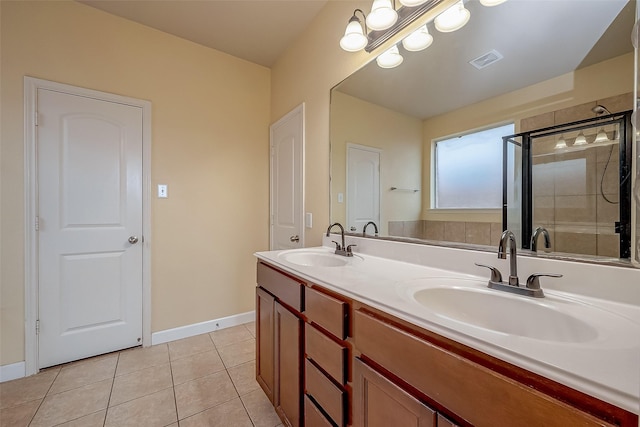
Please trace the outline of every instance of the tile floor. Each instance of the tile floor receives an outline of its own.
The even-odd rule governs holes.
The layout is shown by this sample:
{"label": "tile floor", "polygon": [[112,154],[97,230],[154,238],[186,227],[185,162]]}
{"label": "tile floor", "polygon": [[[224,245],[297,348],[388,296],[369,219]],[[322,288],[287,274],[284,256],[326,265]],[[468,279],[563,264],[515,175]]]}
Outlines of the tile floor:
{"label": "tile floor", "polygon": [[267,398],[255,380],[255,323],[250,323],[151,347],[126,350],[47,369],[33,376],[0,384],[0,427],[27,427],[62,426],[69,427],[118,426],[183,427],[206,426],[242,427],[247,426],[270,427],[281,426],[280,421]]}

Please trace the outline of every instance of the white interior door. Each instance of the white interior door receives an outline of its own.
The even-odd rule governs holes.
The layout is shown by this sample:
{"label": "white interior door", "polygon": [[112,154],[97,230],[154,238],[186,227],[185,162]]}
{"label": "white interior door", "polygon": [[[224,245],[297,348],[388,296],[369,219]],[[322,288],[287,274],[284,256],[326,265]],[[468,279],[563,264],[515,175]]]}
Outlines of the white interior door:
{"label": "white interior door", "polygon": [[304,132],[304,103],[270,126],[270,142],[271,156],[270,179],[270,210],[271,215],[270,238],[270,250],[276,250],[303,247],[303,174],[304,144],[303,140]]}
{"label": "white interior door", "polygon": [[37,97],[38,251],[38,309],[39,321],[38,350],[40,368],[138,345],[142,337],[142,120],[143,108],[40,88]]}
{"label": "white interior door", "polygon": [[347,220],[347,230],[360,233],[367,222],[372,221],[380,228],[380,150],[354,144],[347,144],[347,169],[346,173],[347,183],[347,204],[346,208]]}

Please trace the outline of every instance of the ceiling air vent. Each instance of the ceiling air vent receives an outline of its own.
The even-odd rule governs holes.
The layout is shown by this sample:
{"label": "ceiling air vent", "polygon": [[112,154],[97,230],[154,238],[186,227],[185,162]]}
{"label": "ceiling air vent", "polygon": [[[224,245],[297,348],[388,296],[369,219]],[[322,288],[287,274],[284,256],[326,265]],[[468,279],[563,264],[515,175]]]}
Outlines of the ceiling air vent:
{"label": "ceiling air vent", "polygon": [[468,62],[473,66],[478,69],[482,69],[502,59],[503,59],[503,55],[498,52],[497,50],[492,50]]}

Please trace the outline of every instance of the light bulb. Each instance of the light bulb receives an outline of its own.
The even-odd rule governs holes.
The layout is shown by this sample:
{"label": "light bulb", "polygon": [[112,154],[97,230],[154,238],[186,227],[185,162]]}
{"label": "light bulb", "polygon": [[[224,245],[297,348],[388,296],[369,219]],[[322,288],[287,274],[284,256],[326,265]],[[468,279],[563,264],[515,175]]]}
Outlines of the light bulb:
{"label": "light bulb", "polygon": [[554,148],[556,150],[568,148],[565,140],[561,135],[561,137],[557,142]]}
{"label": "light bulb", "polygon": [[465,8],[462,0],[453,5],[435,18],[434,23],[437,30],[441,32],[453,32],[463,27],[469,20],[470,16],[470,12]]}
{"label": "light bulb", "polygon": [[368,38],[364,34],[360,20],[354,15],[350,20],[346,28],[344,36],[340,39],[340,45],[343,50],[350,52],[355,52],[364,48],[368,42]]}
{"label": "light bulb", "polygon": [[429,33],[426,24],[425,24],[413,32],[402,40],[402,44],[404,48],[408,51],[419,51],[425,49],[431,45],[433,41],[433,37]]}
{"label": "light bulb", "polygon": [[586,138],[582,132],[580,132],[576,138],[574,142],[573,146],[582,146],[587,144]]}
{"label": "light bulb", "polygon": [[490,7],[496,6],[500,4],[505,2],[507,0],[480,0],[480,2],[483,6]]}
{"label": "light bulb", "polygon": [[389,49],[378,56],[376,59],[377,64],[382,68],[393,68],[399,66],[403,61],[403,57],[400,55],[398,47],[395,45]]}
{"label": "light bulb", "polygon": [[601,129],[597,134],[595,139],[594,142],[595,143],[601,143],[609,141],[609,139],[604,129]]}
{"label": "light bulb", "polygon": [[410,7],[415,7],[420,5],[426,2],[428,0],[400,0],[400,2],[403,6]]}
{"label": "light bulb", "polygon": [[398,16],[390,0],[374,0],[371,11],[366,18],[366,24],[368,25],[369,29],[377,31],[388,29],[396,23]]}

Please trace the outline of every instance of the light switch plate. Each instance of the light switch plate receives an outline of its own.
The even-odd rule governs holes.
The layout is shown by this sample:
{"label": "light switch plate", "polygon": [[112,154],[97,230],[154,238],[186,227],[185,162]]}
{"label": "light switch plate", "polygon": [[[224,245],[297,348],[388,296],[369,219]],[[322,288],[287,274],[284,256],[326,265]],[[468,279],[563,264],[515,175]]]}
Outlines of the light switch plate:
{"label": "light switch plate", "polygon": [[344,199],[343,193],[338,193],[337,197],[338,201],[338,203],[343,203]]}
{"label": "light switch plate", "polygon": [[168,186],[164,184],[159,184],[158,187],[158,198],[167,198],[168,196]]}
{"label": "light switch plate", "polygon": [[306,228],[312,228],[312,213],[305,213],[305,224]]}

